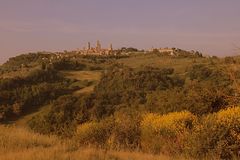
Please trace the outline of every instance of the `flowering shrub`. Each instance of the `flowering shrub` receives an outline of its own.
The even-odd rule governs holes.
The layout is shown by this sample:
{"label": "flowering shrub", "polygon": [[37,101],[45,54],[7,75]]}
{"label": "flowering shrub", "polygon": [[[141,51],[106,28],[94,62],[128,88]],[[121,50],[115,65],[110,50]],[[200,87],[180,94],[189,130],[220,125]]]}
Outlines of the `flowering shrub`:
{"label": "flowering shrub", "polygon": [[90,145],[102,146],[107,143],[106,142],[109,137],[110,133],[111,124],[109,123],[97,122],[87,122],[77,127],[77,131],[76,136],[79,143],[79,144]]}
{"label": "flowering shrub", "polygon": [[111,147],[111,148],[118,149],[127,149],[125,148],[131,149],[138,148],[140,143],[140,139],[141,133],[140,129],[141,115],[136,112],[136,111],[127,110],[123,111],[123,110],[115,113],[114,118],[114,126],[112,131],[111,136],[108,142]]}
{"label": "flowering shrub", "polygon": [[196,121],[196,117],[194,115],[187,111],[184,111],[180,112],[175,112],[165,115],[151,114],[147,114],[145,115],[141,124],[141,142],[143,150],[150,152],[158,153],[161,152],[170,153],[172,154],[177,152],[181,152],[181,151],[183,147],[183,142],[185,138],[189,133],[189,132],[193,126],[194,122]]}
{"label": "flowering shrub", "polygon": [[124,149],[122,148],[142,149],[142,151],[154,153],[160,153],[173,155],[185,154],[198,159],[200,158],[213,157],[212,159],[230,159],[234,158],[238,159],[240,148],[240,107],[232,107],[215,113],[206,115],[200,118],[187,111],[175,112],[164,115],[150,113],[139,115],[129,112],[118,112],[113,117],[97,122],[90,122],[80,125],[77,130],[77,137],[80,143],[80,144],[101,146],[105,147],[109,147],[112,149]]}
{"label": "flowering shrub", "polygon": [[91,122],[85,123],[79,126],[78,125],[76,137],[80,143],[80,144],[91,145],[95,145],[99,146],[110,147],[111,149],[132,148],[137,148],[139,144],[140,138],[140,122],[141,120],[140,115],[138,115],[134,113],[129,111],[130,112],[123,111],[125,112],[116,112],[114,116],[103,120],[99,122]]}
{"label": "flowering shrub", "polygon": [[240,147],[240,107],[233,107],[225,110],[219,111],[218,113],[210,114],[202,118],[201,122],[197,125],[195,127],[188,141],[186,141],[186,151],[196,157],[213,155],[217,156],[221,159],[230,159],[239,155]]}

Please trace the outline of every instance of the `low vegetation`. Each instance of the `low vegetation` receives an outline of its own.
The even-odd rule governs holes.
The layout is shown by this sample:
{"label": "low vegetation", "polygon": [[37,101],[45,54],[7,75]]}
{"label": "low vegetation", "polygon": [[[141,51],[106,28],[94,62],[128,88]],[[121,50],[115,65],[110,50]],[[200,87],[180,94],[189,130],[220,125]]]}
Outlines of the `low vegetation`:
{"label": "low vegetation", "polygon": [[[76,159],[79,155],[91,152],[91,156],[85,159],[132,159],[136,159],[142,156],[146,159],[154,159],[182,157],[184,159],[238,159],[240,147],[240,116],[240,89],[239,85],[240,79],[239,73],[240,61],[239,57],[231,57],[221,58],[213,57],[207,58],[196,52],[192,53],[178,49],[179,55],[171,56],[155,52],[149,53],[140,52],[132,48],[123,48],[121,52],[130,52],[124,55],[104,56],[79,55],[71,53],[64,56],[57,54],[34,54],[24,55],[11,59],[1,67],[0,90],[0,120],[4,123],[9,123],[25,116],[34,113],[25,124],[32,131],[16,128],[2,127],[5,133],[0,134],[2,153],[9,149],[11,153],[15,152],[20,156],[24,153],[37,159],[44,158],[32,155],[40,150],[42,154],[48,152],[49,159]],[[23,152],[15,148],[11,151],[5,138],[10,139],[4,134],[8,131],[12,132],[15,128],[31,137],[37,136],[40,140],[31,139],[21,146]],[[5,76],[17,72],[19,65],[24,71],[29,70],[25,76]],[[35,111],[43,106],[48,107],[39,113]],[[23,139],[17,136],[13,138],[14,142]],[[81,148],[91,146],[87,151]],[[31,148],[29,152],[23,148]],[[12,158],[9,151],[9,159]],[[61,152],[60,156],[56,155]]]}
{"label": "low vegetation", "polygon": [[0,126],[0,159],[3,160],[17,160],[15,159],[22,160],[67,160],[65,159],[77,160],[81,157],[81,160],[110,160],[114,159],[123,160],[130,160],[128,159],[137,160],[170,160],[170,157],[161,155],[155,155],[147,154],[140,152],[115,151],[111,150],[106,150],[94,148],[87,147],[75,148],[76,144],[74,141],[64,140],[59,139],[54,136],[45,136],[38,134],[32,132],[25,129],[14,126],[8,127],[10,126]]}

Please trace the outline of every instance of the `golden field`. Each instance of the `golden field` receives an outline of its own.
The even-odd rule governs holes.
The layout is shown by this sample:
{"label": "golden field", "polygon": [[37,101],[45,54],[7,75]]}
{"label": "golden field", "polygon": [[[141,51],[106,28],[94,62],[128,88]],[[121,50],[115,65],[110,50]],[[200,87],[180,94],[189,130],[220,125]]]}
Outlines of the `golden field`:
{"label": "golden field", "polygon": [[0,159],[3,160],[167,160],[171,158],[165,156],[161,156],[146,154],[139,152],[115,151],[109,151],[87,147],[85,148],[76,148],[74,143],[70,139],[69,141],[65,140],[61,140],[56,137],[52,136],[47,136],[34,133],[24,128],[11,126],[11,127],[2,125],[0,128]]}

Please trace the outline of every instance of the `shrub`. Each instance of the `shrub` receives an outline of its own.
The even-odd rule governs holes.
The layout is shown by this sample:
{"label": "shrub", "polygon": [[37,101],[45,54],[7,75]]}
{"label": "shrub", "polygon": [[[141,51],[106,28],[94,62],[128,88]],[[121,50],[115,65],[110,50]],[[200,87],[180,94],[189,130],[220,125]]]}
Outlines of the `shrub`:
{"label": "shrub", "polygon": [[141,122],[140,114],[137,114],[137,112],[131,111],[127,112],[127,110],[123,110],[116,112],[114,116],[109,117],[99,122],[93,121],[84,123],[78,126],[77,129],[76,137],[78,141],[80,144],[89,145],[99,146],[104,147],[108,147],[112,149],[133,149],[138,147],[140,143],[140,120]]}
{"label": "shrub", "polygon": [[80,63],[77,61],[72,61],[68,59],[63,59],[59,60],[55,62],[52,64],[54,69],[59,70],[82,70],[86,68],[87,66],[84,64]]}
{"label": "shrub", "polygon": [[235,64],[236,62],[236,60],[232,57],[225,57],[224,61],[225,61],[226,64]]}
{"label": "shrub", "polygon": [[193,65],[189,71],[189,73],[188,73],[191,80],[197,79],[201,80],[205,80],[210,77],[213,71],[208,67],[204,65],[200,64],[196,64],[198,65]]}
{"label": "shrub", "polygon": [[140,129],[141,115],[136,111],[134,111],[130,109],[122,109],[122,110],[115,113],[114,118],[115,121],[113,130],[111,134],[111,136],[109,140],[109,146],[110,144],[111,148],[118,149],[127,149],[125,148],[131,149],[138,148],[140,143],[140,136],[141,134]]}
{"label": "shrub", "polygon": [[98,146],[103,146],[107,144],[107,141],[110,135],[111,129],[113,125],[112,120],[110,119],[100,122],[96,122],[92,121],[93,122],[87,122],[78,126],[77,128],[76,139],[80,145],[92,145],[100,147]]}
{"label": "shrub", "polygon": [[75,109],[76,109],[74,105],[75,104],[77,100],[75,97],[69,96],[63,96],[59,98],[51,105],[51,106],[50,110],[46,113],[35,116],[29,121],[29,125],[31,129],[40,133],[47,134],[55,134],[61,136],[72,136],[73,132],[75,132],[76,127],[75,116]]}
{"label": "shrub", "polygon": [[183,148],[185,138],[190,132],[191,128],[192,128],[195,121],[196,121],[196,117],[194,115],[187,111],[184,111],[180,112],[176,112],[165,115],[153,114],[146,114],[143,119],[141,123],[141,141],[142,149],[149,152],[158,153],[162,152],[166,154],[173,154],[179,152],[181,152]]}
{"label": "shrub", "polygon": [[212,155],[218,156],[221,159],[231,159],[239,154],[240,146],[240,107],[232,107],[234,108],[229,108],[218,112],[218,113],[211,114],[204,117],[199,124],[195,126],[193,132],[189,138],[187,142],[186,149],[187,153],[189,153],[193,156],[198,157]]}

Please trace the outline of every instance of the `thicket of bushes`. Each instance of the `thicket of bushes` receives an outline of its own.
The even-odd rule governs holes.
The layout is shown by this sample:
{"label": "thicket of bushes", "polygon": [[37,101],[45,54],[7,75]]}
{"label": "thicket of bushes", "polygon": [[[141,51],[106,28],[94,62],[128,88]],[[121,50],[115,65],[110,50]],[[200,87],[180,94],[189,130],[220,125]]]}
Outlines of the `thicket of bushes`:
{"label": "thicket of bushes", "polygon": [[198,157],[214,154],[219,156],[219,158],[224,159],[239,158],[240,144],[240,107],[233,107],[223,110],[219,111],[219,112],[207,115],[201,118],[197,124],[194,127],[191,134],[187,138],[187,143],[185,146],[187,153],[193,156]]}
{"label": "thicket of bushes", "polygon": [[129,111],[119,115],[117,114],[110,118],[105,119],[98,122],[94,121],[84,123],[78,126],[75,138],[78,143],[82,145],[91,145],[119,149],[123,148],[126,149],[139,149],[146,152],[153,153],[162,153],[171,155],[177,155],[181,154],[191,156],[195,158],[214,157],[217,159],[224,159],[239,158],[240,140],[240,107],[233,107],[225,110],[222,110],[216,113],[206,115],[201,118],[195,116],[188,111],[176,112],[164,115],[148,113],[136,116],[137,115]]}
{"label": "thicket of bushes", "polygon": [[60,60],[53,62],[52,67],[57,70],[83,70],[87,68],[87,66],[85,64],[81,63],[80,63],[77,61],[72,61],[67,59],[64,59]]}
{"label": "thicket of bushes", "polygon": [[2,67],[1,67],[4,72],[12,71],[21,69],[21,67],[31,67],[33,65],[37,65],[37,64],[42,62],[42,59],[46,58],[50,58],[51,56],[52,55],[48,53],[44,53],[38,52],[40,53],[34,53],[24,54],[14,57],[10,58],[7,62],[2,65]]}
{"label": "thicket of bushes", "polygon": [[[210,68],[207,66],[193,66],[190,68],[185,76],[180,76],[174,73],[174,69],[170,68],[159,68],[145,67],[137,70],[121,65],[115,65],[104,72],[103,76],[98,84],[95,88],[93,93],[81,97],[74,103],[75,113],[71,115],[73,120],[77,120],[77,123],[81,123],[93,120],[100,120],[115,114],[118,111],[122,109],[132,109],[141,112],[150,112],[164,114],[172,112],[187,110],[196,115],[199,116],[210,113],[216,112],[230,105],[235,105],[240,101],[233,101],[228,97],[234,97],[236,92],[231,88],[232,81],[225,72],[215,69]],[[59,125],[52,122],[50,122],[47,117],[46,120],[52,125]],[[54,109],[58,107],[53,104],[52,109],[54,114]],[[210,73],[204,76],[205,70]],[[196,68],[198,68],[199,72],[195,72]],[[202,80],[197,79],[200,75]],[[217,78],[219,82],[215,82]]]}
{"label": "thicket of bushes", "polygon": [[19,78],[19,77],[8,79],[0,79],[0,121],[4,121],[16,118],[22,114],[35,109],[39,106],[45,104],[46,102],[56,98],[62,95],[69,94],[74,89],[69,87],[72,82],[66,79],[61,75],[57,71],[49,69],[50,70],[35,70],[30,73],[26,78]]}

